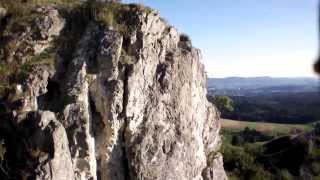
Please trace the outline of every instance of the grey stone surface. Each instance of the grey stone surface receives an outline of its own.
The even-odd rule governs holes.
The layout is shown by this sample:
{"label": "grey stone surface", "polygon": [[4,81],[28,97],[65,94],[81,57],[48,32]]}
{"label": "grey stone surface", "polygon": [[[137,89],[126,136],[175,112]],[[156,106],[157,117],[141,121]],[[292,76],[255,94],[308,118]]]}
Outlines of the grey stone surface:
{"label": "grey stone surface", "polygon": [[[65,129],[56,119],[54,113],[47,111],[43,112],[39,111],[32,114],[34,118],[30,119],[33,127],[32,132],[28,129],[25,129],[29,136],[26,137],[31,144],[32,148],[32,154],[37,157],[39,161],[36,170],[35,168],[36,175],[36,179],[43,180],[70,180],[74,179],[73,167],[69,150],[68,145],[68,141]],[[45,151],[48,150],[48,152]]]}
{"label": "grey stone surface", "polygon": [[[96,145],[101,161],[100,170],[104,179],[202,179],[202,172],[209,167],[214,174],[210,179],[225,179],[221,157],[213,163],[207,164],[209,154],[218,150],[220,145],[220,138],[219,134],[220,126],[218,112],[206,99],[206,78],[204,68],[200,61],[200,51],[194,48],[188,49],[180,48],[180,37],[178,32],[161,20],[156,11],[149,14],[142,13],[137,15],[142,23],[137,27],[130,44],[124,45],[118,33],[113,31],[108,31],[102,36],[98,56],[98,74],[90,89],[96,109],[100,113],[104,123],[103,138],[97,138]],[[130,63],[124,63],[123,49],[127,51],[125,55],[131,58]],[[190,48],[190,42],[186,42]]]}
{"label": "grey stone surface", "polygon": [[[30,143],[37,143],[36,147],[49,137],[51,144],[47,149],[54,156],[31,161],[38,167],[33,170],[28,169],[26,173],[35,174],[38,179],[88,179],[92,180],[157,179],[162,180],[207,179],[214,180],[227,179],[223,167],[222,156],[218,152],[221,144],[219,114],[216,108],[207,101],[206,80],[205,69],[201,62],[201,51],[192,47],[191,41],[183,39],[176,29],[168,25],[159,15],[156,11],[141,11],[132,12],[133,23],[127,24],[127,34],[116,30],[109,30],[93,22],[89,23],[79,42],[77,42],[72,58],[64,60],[68,66],[63,70],[56,70],[64,73],[61,79],[55,80],[57,87],[49,89],[48,85],[53,78],[53,73],[41,65],[35,68],[33,73],[28,76],[23,84],[16,87],[15,96],[23,99],[24,105],[12,115],[16,124],[32,121],[41,138],[38,140],[28,134]],[[56,10],[48,7],[38,9],[38,13],[43,13],[35,25],[39,28],[39,34],[45,41],[39,41],[33,46],[34,52],[42,52],[50,43],[50,37],[58,35],[64,23]],[[39,97],[54,92],[59,91],[51,103],[59,103],[61,111],[55,112],[60,122],[56,120],[53,112],[49,112],[48,106],[39,105]],[[41,134],[43,129],[47,129],[45,135]],[[30,113],[36,114],[30,117]]]}
{"label": "grey stone surface", "polygon": [[95,142],[92,130],[92,118],[89,99],[89,82],[87,71],[87,64],[98,50],[95,49],[96,37],[98,32],[97,27],[92,24],[87,27],[87,28],[85,33],[79,43],[73,58],[68,68],[67,75],[68,75],[65,80],[65,94],[71,99],[64,109],[62,122],[66,128],[70,144],[70,148],[76,179],[80,179],[82,180],[89,179],[93,180],[97,179],[96,174],[96,163]]}
{"label": "grey stone surface", "polygon": [[54,38],[59,35],[63,28],[65,24],[65,20],[61,17],[57,9],[50,7],[42,7],[35,10],[38,16],[34,19],[32,24],[27,25],[23,25],[13,32],[6,32],[6,39],[10,39],[5,43],[10,45],[5,59],[9,62],[16,61],[22,64],[28,60],[29,56],[38,55],[51,45]]}
{"label": "grey stone surface", "polygon": [[8,179],[12,178],[19,179],[55,180],[71,180],[75,179],[74,176],[73,166],[70,154],[67,135],[64,127],[56,118],[54,113],[49,111],[31,111],[24,114],[19,114],[17,118],[21,121],[12,121],[12,119],[7,119],[6,117],[2,117],[2,123],[7,123],[6,127],[1,126],[2,133],[7,131],[8,138],[5,142],[4,147],[7,149],[6,160],[7,165],[5,166],[7,175],[4,179]]}

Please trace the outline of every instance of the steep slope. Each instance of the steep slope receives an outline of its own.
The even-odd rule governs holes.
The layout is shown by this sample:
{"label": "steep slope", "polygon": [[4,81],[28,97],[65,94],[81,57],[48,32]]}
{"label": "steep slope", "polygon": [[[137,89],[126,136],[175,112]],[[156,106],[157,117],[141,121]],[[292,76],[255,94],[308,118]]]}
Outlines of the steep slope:
{"label": "steep slope", "polygon": [[[1,155],[2,168],[1,175],[3,179],[11,177],[33,179],[103,179],[226,179],[221,156],[218,152],[220,145],[220,125],[218,111],[206,100],[206,78],[204,68],[200,61],[200,51],[192,47],[190,39],[186,36],[180,34],[163,20],[155,10],[139,5],[123,5],[116,3],[88,3],[72,5],[71,9],[65,8],[64,4],[52,6],[44,5],[40,6],[27,4],[31,10],[23,14],[30,19],[26,21],[16,18],[11,6],[18,8],[19,3],[13,5],[4,0],[1,12],[1,39],[5,39],[1,45],[1,66],[7,71],[1,78],[2,91],[0,136],[3,141],[2,147],[6,152]],[[19,28],[13,29],[12,22]],[[20,2],[21,7],[27,3]]]}

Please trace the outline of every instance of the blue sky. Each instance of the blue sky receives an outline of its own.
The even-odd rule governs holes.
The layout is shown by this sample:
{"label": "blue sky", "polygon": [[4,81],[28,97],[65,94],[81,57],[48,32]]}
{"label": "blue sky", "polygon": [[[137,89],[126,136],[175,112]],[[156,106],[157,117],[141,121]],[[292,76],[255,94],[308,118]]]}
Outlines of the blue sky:
{"label": "blue sky", "polygon": [[191,37],[194,46],[201,49],[206,70],[209,77],[245,76],[245,77],[260,76],[286,77],[309,76],[313,76],[312,65],[317,54],[317,0],[169,0],[126,0],[123,2],[142,2],[149,6],[159,10],[161,15],[171,24],[175,26],[179,31],[187,34]]}

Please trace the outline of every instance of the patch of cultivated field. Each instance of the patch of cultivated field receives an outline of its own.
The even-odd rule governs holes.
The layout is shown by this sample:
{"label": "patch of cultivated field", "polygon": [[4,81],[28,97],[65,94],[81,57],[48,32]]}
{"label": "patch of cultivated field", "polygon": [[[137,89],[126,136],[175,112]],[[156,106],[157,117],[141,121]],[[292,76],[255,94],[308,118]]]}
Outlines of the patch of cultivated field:
{"label": "patch of cultivated field", "polygon": [[221,119],[221,121],[222,129],[236,131],[240,131],[247,127],[251,129],[254,129],[260,132],[271,134],[277,133],[282,134],[289,134],[289,133],[297,130],[303,132],[308,131],[311,129],[311,125],[291,124],[284,124],[272,123],[256,122],[240,121],[225,119]]}

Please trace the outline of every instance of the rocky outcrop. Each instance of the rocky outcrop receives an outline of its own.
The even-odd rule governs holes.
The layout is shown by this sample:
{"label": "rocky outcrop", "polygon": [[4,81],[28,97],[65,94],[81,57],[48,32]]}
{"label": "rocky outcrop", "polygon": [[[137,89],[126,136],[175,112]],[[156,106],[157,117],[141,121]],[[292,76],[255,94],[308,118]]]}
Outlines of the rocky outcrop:
{"label": "rocky outcrop", "polygon": [[[221,142],[219,134],[220,126],[218,110],[206,100],[206,77],[204,67],[200,62],[201,54],[199,50],[192,47],[191,40],[169,25],[153,10],[144,11],[132,5],[126,7],[126,14],[121,17],[127,17],[123,21],[126,27],[119,30],[117,26],[109,27],[103,26],[94,20],[90,21],[77,44],[72,56],[57,56],[58,69],[53,71],[45,66],[35,66],[32,71],[10,96],[11,101],[4,104],[10,104],[13,100],[21,102],[19,108],[12,108],[4,115],[7,126],[0,127],[5,130],[2,136],[9,151],[14,145],[11,139],[20,139],[19,148],[25,150],[21,153],[7,155],[7,161],[14,161],[16,157],[23,157],[36,168],[31,169],[28,165],[20,167],[10,163],[4,175],[19,177],[16,172],[23,172],[36,179],[100,179],[104,180],[145,179],[228,179],[223,169],[222,155],[218,153]],[[49,18],[46,10],[42,9],[43,15],[39,18],[40,35],[44,37],[61,36],[63,21],[55,9],[51,9]],[[50,37],[45,45],[40,42],[37,53],[50,46]],[[50,26],[46,26],[41,20],[51,21]],[[29,154],[36,154],[35,158],[29,158]]]}
{"label": "rocky outcrop", "polygon": [[37,111],[33,112],[30,112],[13,117],[9,117],[2,115],[1,124],[2,122],[1,128],[2,130],[1,134],[5,139],[5,145],[6,150],[5,159],[1,159],[1,179],[8,179],[12,178],[21,179],[39,179],[62,180],[67,180],[74,179],[74,175],[67,137],[65,129],[60,122],[57,121],[54,113],[47,111]]}
{"label": "rocky outcrop", "polygon": [[71,158],[68,146],[68,141],[66,133],[64,128],[61,123],[56,120],[55,116],[52,112],[44,111],[46,112],[39,111],[35,112],[28,113],[27,118],[17,126],[25,136],[25,141],[28,142],[28,150],[35,164],[34,174],[31,174],[30,171],[24,171],[24,178],[41,179],[63,180],[67,180],[74,179],[74,175]]}
{"label": "rocky outcrop", "polygon": [[[4,33],[2,40],[5,41],[4,44],[5,48],[3,53],[2,58],[9,62],[16,61],[19,63],[24,63],[29,60],[27,59],[31,56],[39,54],[51,45],[54,37],[59,35],[61,31],[64,26],[65,21],[60,16],[57,10],[51,7],[43,7],[35,10],[33,16],[35,16],[30,26],[15,24],[11,25],[16,27],[7,28],[10,29]],[[1,13],[0,14],[4,14],[5,10],[0,9]],[[15,28],[12,33],[11,29]]]}

